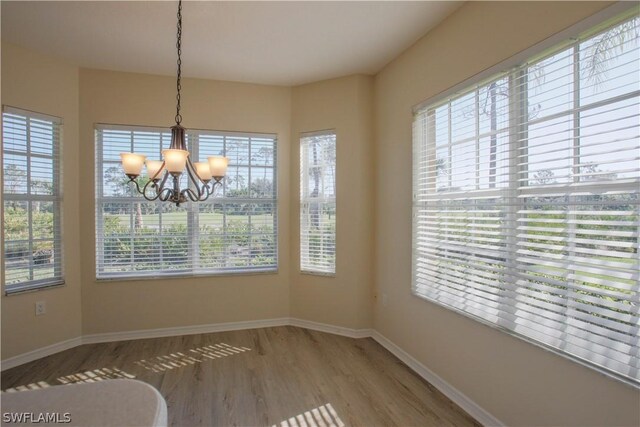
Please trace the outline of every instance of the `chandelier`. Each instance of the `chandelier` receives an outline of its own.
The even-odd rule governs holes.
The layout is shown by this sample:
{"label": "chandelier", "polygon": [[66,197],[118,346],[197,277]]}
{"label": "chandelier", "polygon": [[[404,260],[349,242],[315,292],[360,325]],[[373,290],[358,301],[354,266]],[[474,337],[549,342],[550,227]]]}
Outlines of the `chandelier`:
{"label": "chandelier", "polygon": [[[176,84],[177,92],[176,98],[177,102],[175,120],[176,124],[171,127],[171,141],[169,149],[162,150],[163,160],[148,160],[145,155],[133,153],[120,153],[123,170],[130,182],[135,184],[136,189],[146,200],[153,201],[158,200],[173,203],[177,206],[190,200],[194,202],[205,201],[214,192],[216,185],[220,185],[225,175],[228,163],[228,158],[221,156],[209,156],[206,162],[191,162],[186,142],[186,129],[181,126],[182,117],[180,112],[181,72],[182,1],[179,0],[177,16],[177,80]],[[144,184],[137,181],[146,162],[148,181]],[[180,179],[186,168],[188,183],[186,188],[180,189]]]}

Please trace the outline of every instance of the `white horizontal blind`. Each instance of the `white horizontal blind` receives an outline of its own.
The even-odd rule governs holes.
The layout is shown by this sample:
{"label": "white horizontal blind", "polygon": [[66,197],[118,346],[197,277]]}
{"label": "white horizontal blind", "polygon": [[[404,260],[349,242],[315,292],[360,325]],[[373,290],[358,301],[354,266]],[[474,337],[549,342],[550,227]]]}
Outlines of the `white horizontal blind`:
{"label": "white horizontal blind", "polygon": [[300,153],[301,186],[300,241],[300,259],[301,271],[306,272],[330,274],[335,274],[336,230],[336,133],[329,133],[317,133],[305,135],[301,138]]}
{"label": "white horizontal blind", "polygon": [[229,165],[223,188],[206,202],[193,204],[198,213],[195,218],[199,241],[198,266],[199,271],[235,271],[258,270],[273,271],[277,269],[278,262],[277,221],[277,150],[275,135],[239,134],[223,134],[207,131],[191,131],[191,145],[197,148],[201,160],[213,155],[226,155],[229,159]]}
{"label": "white horizontal blind", "polygon": [[[226,155],[229,159],[228,171],[222,186],[205,202],[188,202],[178,207],[171,203],[158,201],[148,202],[132,188],[120,165],[119,156],[121,152],[134,152],[147,155],[151,159],[161,159],[161,150],[170,145],[170,133],[163,129],[127,126],[101,125],[96,130],[97,159],[96,164],[96,236],[97,278],[104,278],[210,274],[256,271],[275,271],[277,266],[276,139],[274,135],[189,130],[187,135],[192,161],[203,160],[212,155]],[[184,173],[180,182],[183,189],[188,183]]]}
{"label": "white horizontal blind", "polygon": [[639,274],[640,190],[640,19],[636,17],[557,49],[539,58],[417,111],[414,121],[413,292],[605,369],[637,384],[640,379],[639,361],[640,295]]}
{"label": "white horizontal blind", "polygon": [[4,107],[2,140],[3,148],[3,198],[4,256],[2,261],[5,281],[5,291],[9,293],[49,286],[63,283],[61,219],[60,133],[61,119],[8,107]]}

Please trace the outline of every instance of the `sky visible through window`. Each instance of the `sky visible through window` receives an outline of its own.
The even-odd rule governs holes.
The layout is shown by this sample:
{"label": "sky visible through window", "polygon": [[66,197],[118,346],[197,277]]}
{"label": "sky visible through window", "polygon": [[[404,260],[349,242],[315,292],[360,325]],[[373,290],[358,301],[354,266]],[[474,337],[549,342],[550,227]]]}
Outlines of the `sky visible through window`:
{"label": "sky visible through window", "polygon": [[[588,180],[633,177],[637,156],[620,156],[621,151],[638,150],[638,126],[637,122],[638,96],[629,96],[640,89],[639,52],[637,35],[640,19],[636,18],[625,25],[625,31],[615,31],[598,35],[572,47],[562,50],[527,67],[526,74],[511,83],[507,77],[489,83],[436,108],[434,113],[436,151],[438,164],[437,187],[440,191],[466,191],[490,187],[492,173],[498,188],[506,182],[508,146],[510,134],[510,116],[514,109],[509,96],[513,91],[520,91],[526,99],[526,116],[519,119],[530,122],[525,132],[517,136],[527,143],[528,185],[569,183],[575,180]],[[580,140],[579,160],[563,154],[571,148],[575,138]],[[495,166],[489,167],[491,135],[495,135],[496,155]],[[578,126],[581,133],[573,133]],[[477,171],[476,163],[483,165]],[[575,118],[573,112],[580,110]]]}

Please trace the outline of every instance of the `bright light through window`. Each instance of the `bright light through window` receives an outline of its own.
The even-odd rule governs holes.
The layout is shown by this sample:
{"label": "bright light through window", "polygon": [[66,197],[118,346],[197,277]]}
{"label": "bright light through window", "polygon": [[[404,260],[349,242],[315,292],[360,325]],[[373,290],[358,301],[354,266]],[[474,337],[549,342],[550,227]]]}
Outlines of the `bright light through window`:
{"label": "bright light through window", "polygon": [[[204,202],[188,202],[178,207],[170,203],[158,201],[148,202],[132,188],[120,165],[119,154],[123,152],[134,152],[146,155],[150,159],[161,159],[161,149],[169,146],[170,135],[166,130],[141,127],[101,125],[96,132],[97,161],[96,194],[96,233],[97,277],[102,278],[235,273],[277,270],[276,135],[198,131],[190,130],[187,138],[193,161],[216,155],[226,155],[230,160],[223,186],[216,187],[216,193]],[[187,176],[183,173],[181,187],[185,189]],[[144,171],[142,179],[147,179]]]}
{"label": "bright light through window", "polygon": [[306,134],[301,138],[300,155],[301,178],[300,261],[301,271],[305,272],[325,274],[335,274],[336,233],[336,135],[332,132],[321,132],[312,134]]}
{"label": "bright light through window", "polygon": [[423,108],[414,118],[413,293],[605,369],[631,382],[640,382],[638,329],[640,197],[640,19],[636,17],[539,56],[525,64]]}

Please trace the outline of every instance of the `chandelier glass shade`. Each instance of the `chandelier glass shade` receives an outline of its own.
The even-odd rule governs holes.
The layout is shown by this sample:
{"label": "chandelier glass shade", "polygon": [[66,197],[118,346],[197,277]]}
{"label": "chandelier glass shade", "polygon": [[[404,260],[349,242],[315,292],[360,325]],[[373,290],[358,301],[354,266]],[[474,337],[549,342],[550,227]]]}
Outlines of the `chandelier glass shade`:
{"label": "chandelier glass shade", "polygon": [[[192,162],[186,143],[186,129],[181,125],[182,117],[180,112],[181,104],[181,46],[182,24],[182,1],[179,0],[177,18],[177,76],[176,85],[177,93],[176,98],[177,102],[176,106],[175,125],[171,127],[171,142],[169,148],[162,150],[162,160],[147,159],[144,155],[133,153],[120,153],[122,167],[125,174],[134,185],[136,189],[146,200],[153,201],[158,200],[174,203],[178,206],[188,201],[196,202],[207,200],[224,177],[227,169],[228,159],[222,156],[209,156],[206,162]],[[180,188],[180,177],[186,171],[188,178],[187,188]],[[138,180],[145,165],[148,179],[144,184]]]}

